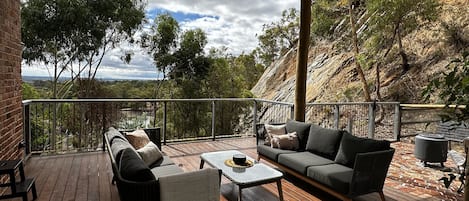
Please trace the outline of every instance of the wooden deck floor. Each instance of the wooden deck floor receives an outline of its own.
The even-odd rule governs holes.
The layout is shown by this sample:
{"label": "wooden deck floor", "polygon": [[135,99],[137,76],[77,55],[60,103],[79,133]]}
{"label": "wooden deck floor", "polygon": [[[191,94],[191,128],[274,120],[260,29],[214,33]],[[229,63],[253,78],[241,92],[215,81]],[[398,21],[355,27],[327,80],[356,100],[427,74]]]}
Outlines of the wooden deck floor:
{"label": "wooden deck floor", "polygon": [[[27,161],[25,170],[27,177],[35,177],[37,181],[38,201],[58,201],[62,200],[67,201],[83,201],[87,200],[92,201],[119,201],[118,194],[115,186],[111,185],[112,173],[109,160],[107,153],[101,152],[94,153],[74,154],[57,156],[33,157]],[[199,155],[202,153],[221,150],[236,149],[254,158],[256,157],[255,143],[253,138],[241,138],[239,139],[230,139],[214,141],[186,143],[174,144],[163,146],[162,150],[186,171],[190,171],[198,169],[200,161]],[[333,201],[338,200],[333,197],[288,175],[281,181],[285,200],[299,200],[303,201],[307,200],[314,201],[322,200]],[[278,200],[278,194],[276,184],[272,183],[243,190],[243,200],[264,201]],[[405,201],[438,200],[431,198],[423,198],[404,192],[386,185],[384,191],[387,201]],[[236,200],[237,188],[232,185],[225,177],[222,182],[220,201]],[[355,199],[362,201],[371,201],[380,200],[377,193],[366,195]],[[21,200],[19,199],[9,199],[12,200]]]}

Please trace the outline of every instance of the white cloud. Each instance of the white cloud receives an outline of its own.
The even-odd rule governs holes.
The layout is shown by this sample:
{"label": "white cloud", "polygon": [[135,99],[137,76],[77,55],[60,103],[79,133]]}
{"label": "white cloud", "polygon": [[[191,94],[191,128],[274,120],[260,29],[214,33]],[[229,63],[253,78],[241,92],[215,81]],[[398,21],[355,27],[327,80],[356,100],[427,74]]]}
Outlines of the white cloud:
{"label": "white cloud", "polygon": [[[201,16],[200,18],[189,19],[179,22],[182,30],[201,28],[207,35],[207,50],[213,47],[217,48],[226,47],[228,52],[238,56],[241,52],[250,53],[257,45],[257,41],[256,34],[261,33],[263,24],[267,24],[280,19],[282,11],[292,7],[298,9],[300,1],[296,0],[266,0],[262,1],[242,0],[201,0],[197,1],[189,0],[148,0],[148,4],[146,10],[148,12],[156,9],[179,13],[194,14]],[[122,43],[119,47],[108,52],[104,58],[97,75],[98,78],[129,79],[153,79],[162,78],[161,73],[157,73],[152,60],[145,51],[138,47],[134,47]],[[29,66],[24,64],[22,69],[23,75],[48,76],[46,68],[41,65],[37,64]],[[128,49],[132,49],[134,53],[130,64],[124,64],[120,58],[123,52]],[[154,19],[147,19],[151,21]]]}

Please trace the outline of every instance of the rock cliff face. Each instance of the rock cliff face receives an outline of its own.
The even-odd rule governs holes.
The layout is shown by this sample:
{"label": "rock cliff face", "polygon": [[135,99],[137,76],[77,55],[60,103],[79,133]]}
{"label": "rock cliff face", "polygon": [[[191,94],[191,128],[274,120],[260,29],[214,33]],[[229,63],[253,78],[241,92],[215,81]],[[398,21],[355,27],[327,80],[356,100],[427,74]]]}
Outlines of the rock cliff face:
{"label": "rock cliff face", "polygon": [[[466,48],[469,43],[469,0],[447,0],[442,2],[442,12],[439,19],[430,26],[423,27],[408,35],[403,40],[405,51],[409,56],[411,67],[409,71],[403,72],[399,64],[400,60],[397,53],[392,53],[387,58],[383,58],[380,74],[382,101],[396,101],[408,103],[415,102],[422,102],[421,93],[431,79],[445,71],[445,67],[452,59],[461,55],[462,49]],[[354,67],[353,55],[350,47],[345,47],[342,40],[324,41],[316,41],[310,46],[307,79],[307,102],[340,102],[363,101],[362,86]],[[279,101],[293,102],[295,90],[296,56],[296,46],[266,69],[263,75],[252,90],[256,97]],[[367,69],[363,69],[371,90],[372,98],[376,99],[376,64]],[[445,23],[458,30],[451,32],[444,28]],[[463,40],[458,42],[452,38],[451,33]]]}

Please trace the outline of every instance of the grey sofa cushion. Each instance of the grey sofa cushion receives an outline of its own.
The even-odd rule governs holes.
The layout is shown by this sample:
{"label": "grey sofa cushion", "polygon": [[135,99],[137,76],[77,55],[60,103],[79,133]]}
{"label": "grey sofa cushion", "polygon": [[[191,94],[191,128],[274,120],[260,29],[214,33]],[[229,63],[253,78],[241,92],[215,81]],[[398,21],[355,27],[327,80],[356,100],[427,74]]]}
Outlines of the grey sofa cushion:
{"label": "grey sofa cushion", "polygon": [[311,124],[297,121],[293,120],[288,120],[286,124],[286,129],[288,134],[289,133],[296,132],[299,140],[299,150],[305,150],[306,145],[310,127]]}
{"label": "grey sofa cushion", "polygon": [[161,159],[150,165],[150,168],[159,167],[159,166],[174,165],[175,163],[171,160],[169,156],[163,156]]}
{"label": "grey sofa cushion", "polygon": [[169,165],[156,167],[151,169],[151,172],[157,180],[159,177],[173,175],[185,172],[181,169],[181,168],[174,164],[173,165]]}
{"label": "grey sofa cushion", "polygon": [[346,165],[351,168],[353,168],[355,160],[356,154],[369,152],[386,150],[390,148],[390,142],[383,140],[376,140],[358,137],[352,135],[346,132],[344,132],[341,140],[339,149],[336,157],[334,161],[340,164]]}
{"label": "grey sofa cushion", "polygon": [[122,177],[123,178],[127,180],[140,182],[156,180],[152,173],[150,169],[148,167],[142,160],[135,151],[130,148],[127,148],[123,150],[121,154],[119,170]]}
{"label": "grey sofa cushion", "polygon": [[280,149],[272,148],[269,146],[261,144],[257,146],[257,152],[262,155],[265,156],[270,159],[277,162],[279,153],[280,154],[289,153],[296,153],[296,151],[290,150],[284,150]]}
{"label": "grey sofa cushion", "polygon": [[309,132],[308,140],[306,146],[306,150],[322,156],[332,160],[334,160],[337,153],[342,135],[342,131],[334,129],[323,128],[319,126],[315,125],[311,125]]}
{"label": "grey sofa cushion", "polygon": [[307,168],[307,173],[306,175],[314,180],[331,187],[341,193],[345,194],[349,194],[349,187],[352,177],[353,173],[353,169],[347,167],[339,164],[328,164],[330,165],[315,166],[311,166]]}
{"label": "grey sofa cushion", "polygon": [[280,154],[278,157],[278,163],[279,163],[292,169],[302,174],[306,174],[306,170],[309,166],[313,166],[331,164],[335,162],[333,161],[328,159],[314,154],[309,152],[299,152],[295,153],[285,154]]}
{"label": "grey sofa cushion", "polygon": [[204,169],[201,170],[174,175],[161,177],[159,180],[160,186],[160,200],[163,201],[220,201],[220,177],[218,169]]}

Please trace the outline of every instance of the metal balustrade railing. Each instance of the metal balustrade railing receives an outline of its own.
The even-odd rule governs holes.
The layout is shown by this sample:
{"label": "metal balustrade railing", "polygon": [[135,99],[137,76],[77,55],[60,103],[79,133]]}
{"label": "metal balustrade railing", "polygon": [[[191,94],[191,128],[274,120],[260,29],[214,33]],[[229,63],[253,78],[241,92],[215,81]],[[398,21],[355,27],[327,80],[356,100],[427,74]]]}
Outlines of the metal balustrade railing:
{"label": "metal balustrade railing", "polygon": [[[23,101],[24,117],[24,130],[27,153],[65,153],[103,150],[103,135],[110,126],[123,130],[133,130],[137,128],[144,128],[161,127],[162,143],[168,143],[180,141],[210,139],[214,140],[225,137],[254,136],[257,123],[282,123],[293,118],[293,104],[291,103],[249,98],[221,98],[217,99],[40,99]],[[373,138],[397,140],[400,134],[400,110],[399,103],[370,103],[311,103],[307,104],[306,122],[315,123],[325,127],[350,130],[354,135],[367,136]],[[375,121],[381,113],[385,114],[380,122]]]}

